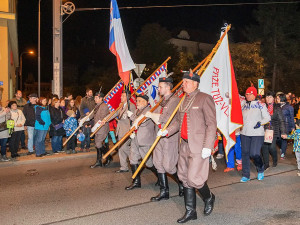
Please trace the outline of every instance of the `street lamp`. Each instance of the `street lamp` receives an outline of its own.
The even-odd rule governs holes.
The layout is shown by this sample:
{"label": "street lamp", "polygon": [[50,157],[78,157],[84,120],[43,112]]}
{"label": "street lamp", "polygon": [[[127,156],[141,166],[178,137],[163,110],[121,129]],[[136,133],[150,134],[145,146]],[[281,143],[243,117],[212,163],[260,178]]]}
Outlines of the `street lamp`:
{"label": "street lamp", "polygon": [[26,52],[22,52],[20,55],[20,61],[19,59],[20,63],[20,69],[19,67],[20,72],[19,70],[20,83],[20,90],[23,91],[22,88],[22,58],[23,54],[29,54],[33,55],[35,53],[33,51],[30,51]]}

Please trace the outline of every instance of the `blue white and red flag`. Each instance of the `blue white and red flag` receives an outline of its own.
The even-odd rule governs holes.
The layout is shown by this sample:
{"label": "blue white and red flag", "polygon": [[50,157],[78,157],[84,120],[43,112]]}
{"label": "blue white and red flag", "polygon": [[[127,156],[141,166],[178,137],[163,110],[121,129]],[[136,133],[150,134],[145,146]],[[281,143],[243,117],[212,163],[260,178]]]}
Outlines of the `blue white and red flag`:
{"label": "blue white and red flag", "polygon": [[123,29],[119,11],[118,6],[116,0],[111,0],[110,15],[110,23],[109,46],[109,50],[116,56],[117,60],[118,72],[120,77],[126,86],[127,85],[128,85],[130,78],[130,70],[134,69],[135,65],[130,55],[127,45]]}

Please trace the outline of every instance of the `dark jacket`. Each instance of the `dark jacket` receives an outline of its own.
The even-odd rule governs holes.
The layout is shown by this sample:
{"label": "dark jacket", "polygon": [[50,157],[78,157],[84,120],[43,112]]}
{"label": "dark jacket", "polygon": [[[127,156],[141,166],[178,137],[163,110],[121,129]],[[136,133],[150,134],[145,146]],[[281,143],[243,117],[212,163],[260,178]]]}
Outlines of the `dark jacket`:
{"label": "dark jacket", "polygon": [[25,105],[23,109],[23,113],[26,119],[26,121],[24,125],[24,126],[28,126],[33,127],[35,126],[35,111],[34,106],[36,106],[30,103],[29,103]]}
{"label": "dark jacket", "polygon": [[265,125],[265,129],[269,129],[274,130],[274,137],[280,137],[281,134],[286,134],[286,130],[284,117],[282,111],[282,110],[279,105],[275,104],[273,106],[273,115],[271,115],[271,119],[270,123]]}
{"label": "dark jacket", "polygon": [[64,118],[64,114],[65,114],[61,108],[50,107],[49,109],[50,113],[51,120],[50,131],[49,133],[51,137],[54,136],[61,136],[65,135],[65,131],[63,127],[57,130],[53,127],[63,122]]}
{"label": "dark jacket", "polygon": [[289,103],[285,103],[287,104],[281,105],[281,107],[284,118],[286,126],[286,131],[289,133],[287,134],[291,133],[292,129],[296,128],[295,127],[294,116],[294,109]]}
{"label": "dark jacket", "polygon": [[80,107],[80,113],[81,117],[84,117],[85,116],[84,111],[84,109],[88,109],[89,113],[90,112],[95,108],[96,104],[93,97],[89,98],[86,96],[83,98],[82,99]]}

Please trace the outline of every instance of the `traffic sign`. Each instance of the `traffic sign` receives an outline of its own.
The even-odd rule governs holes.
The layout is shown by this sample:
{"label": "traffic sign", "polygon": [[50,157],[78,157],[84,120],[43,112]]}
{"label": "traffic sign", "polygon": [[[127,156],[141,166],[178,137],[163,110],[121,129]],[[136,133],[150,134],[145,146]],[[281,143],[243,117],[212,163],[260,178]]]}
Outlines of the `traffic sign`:
{"label": "traffic sign", "polygon": [[0,81],[0,86],[3,86],[3,81]]}
{"label": "traffic sign", "polygon": [[263,96],[264,94],[264,89],[263,88],[259,88],[258,91],[258,95],[259,95]]}
{"label": "traffic sign", "polygon": [[146,65],[147,64],[135,64],[136,68],[134,68],[134,70],[138,77],[141,77],[141,75]]}
{"label": "traffic sign", "polygon": [[264,79],[258,79],[258,88],[260,89],[264,89]]}

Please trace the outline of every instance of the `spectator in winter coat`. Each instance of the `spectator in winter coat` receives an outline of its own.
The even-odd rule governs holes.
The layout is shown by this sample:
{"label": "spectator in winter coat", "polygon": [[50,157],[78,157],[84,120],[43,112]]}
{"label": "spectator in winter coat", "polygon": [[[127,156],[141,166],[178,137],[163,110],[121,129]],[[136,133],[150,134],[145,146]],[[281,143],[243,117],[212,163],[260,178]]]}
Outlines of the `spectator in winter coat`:
{"label": "spectator in winter coat", "polygon": [[1,102],[0,105],[0,140],[1,156],[1,160],[2,162],[6,162],[9,161],[9,160],[6,155],[6,146],[8,138],[10,137],[8,129],[6,129],[6,122],[11,116],[10,112],[10,108],[6,107],[2,107]]}
{"label": "spectator in winter coat", "polygon": [[25,127],[23,128],[27,129],[28,139],[28,155],[30,155],[34,153],[33,146],[33,141],[34,143],[33,136],[34,138],[35,120],[36,122],[35,115],[35,106],[37,103],[37,94],[34,93],[29,95],[29,103],[26,104],[23,109],[23,113],[26,119],[26,121],[24,125]]}
{"label": "spectator in winter coat", "polygon": [[36,117],[35,125],[34,138],[34,142],[36,153],[36,157],[41,157],[49,154],[45,152],[45,138],[51,123],[50,113],[49,112],[47,103],[47,99],[43,97],[40,97],[37,105],[35,105],[35,119]]}
{"label": "spectator in winter coat", "polygon": [[[22,96],[22,92],[21,90],[17,90],[17,92],[15,94],[15,98],[11,99],[11,101],[16,101],[18,109],[22,111],[23,111],[23,109],[27,102]],[[23,129],[21,132],[21,139],[20,137],[21,143],[21,148],[24,149],[28,149],[26,148],[25,139],[25,133]]]}
{"label": "spectator in winter coat", "polygon": [[17,108],[17,103],[14,101],[10,101],[8,105],[9,109],[10,107],[11,119],[14,120],[14,130],[12,134],[11,135],[9,142],[9,146],[12,158],[15,158],[19,156],[18,151],[22,131],[24,131],[24,125],[26,120],[24,115],[22,111],[18,109]]}
{"label": "spectator in winter coat", "polygon": [[[93,93],[91,89],[87,89],[86,92],[86,96],[83,98],[82,98],[80,106],[80,113],[81,117],[85,117],[85,116],[89,115],[90,111],[91,113],[94,108],[95,108],[96,104],[94,100]],[[87,112],[85,113],[84,114],[84,109]]]}
{"label": "spectator in winter coat", "polygon": [[275,94],[272,92],[267,92],[266,95],[266,102],[267,110],[271,117],[271,121],[266,126],[265,124],[265,129],[272,130],[273,130],[273,139],[272,143],[266,143],[265,141],[262,147],[262,153],[264,162],[264,166],[265,170],[269,168],[269,155],[270,153],[273,161],[273,167],[277,167],[277,155],[276,140],[280,140],[281,136],[286,134],[286,129],[283,114],[281,109],[279,105],[275,104],[274,100]]}
{"label": "spectator in winter coat", "polygon": [[50,108],[49,108],[51,120],[50,130],[51,144],[53,153],[57,153],[62,151],[62,138],[65,133],[63,126],[64,120],[64,112],[62,108],[60,106],[60,101],[56,98],[52,100],[52,103]]}
{"label": "spectator in winter coat", "polygon": [[[77,121],[75,117],[76,116],[73,110],[68,110],[67,113],[68,118],[65,121],[63,126],[65,130],[67,138],[69,138],[73,133],[76,129],[78,124],[77,125]],[[77,153],[75,150],[76,145],[77,141],[76,138],[76,134],[74,134],[68,142],[67,145],[67,154],[71,153],[72,152],[73,154]]]}
{"label": "spectator in winter coat", "polygon": [[[113,144],[116,144],[115,129],[117,127],[117,123],[115,119],[114,119],[110,121],[109,122],[109,130],[110,128],[109,134],[112,140]],[[108,150],[109,149],[109,145],[108,134],[105,140],[105,146]]]}
{"label": "spectator in winter coat", "polygon": [[[279,94],[277,97],[277,101],[280,106],[281,107],[285,123],[286,131],[287,134],[289,134],[295,130],[294,115],[294,108],[287,102],[286,95],[284,94]],[[279,143],[281,147],[281,159],[285,159],[285,157],[287,146],[287,140],[282,138],[281,138],[279,142]]]}
{"label": "spectator in winter coat", "polygon": [[242,154],[242,172],[243,176],[240,182],[246,182],[250,180],[250,158],[254,159],[254,163],[258,172],[257,180],[264,180],[264,166],[263,161],[261,157],[261,148],[263,144],[264,140],[264,130],[263,125],[269,122],[271,118],[268,112],[265,104],[261,103],[255,99],[257,95],[257,90],[253,87],[249,87],[246,92],[246,101],[243,102],[242,106],[242,110],[244,125],[240,133],[241,134]]}

